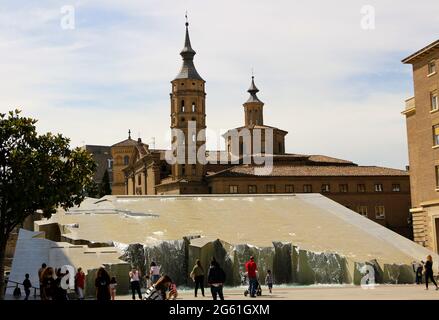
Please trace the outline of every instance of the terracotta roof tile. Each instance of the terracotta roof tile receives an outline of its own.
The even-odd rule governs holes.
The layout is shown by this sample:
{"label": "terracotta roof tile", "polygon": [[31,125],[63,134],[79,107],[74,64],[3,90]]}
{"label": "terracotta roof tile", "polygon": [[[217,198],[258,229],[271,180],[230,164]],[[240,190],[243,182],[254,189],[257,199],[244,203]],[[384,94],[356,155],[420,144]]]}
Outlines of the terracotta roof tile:
{"label": "terracotta roof tile", "polygon": [[389,168],[372,166],[296,166],[274,165],[272,171],[265,174],[263,173],[256,174],[255,171],[256,166],[244,165],[236,166],[211,175],[210,177],[227,176],[407,176],[409,175],[407,171]]}
{"label": "terracotta roof tile", "polygon": [[127,146],[132,146],[137,145],[137,141],[136,141],[132,139],[128,139],[124,140],[120,142],[113,145],[112,146],[112,147]]}

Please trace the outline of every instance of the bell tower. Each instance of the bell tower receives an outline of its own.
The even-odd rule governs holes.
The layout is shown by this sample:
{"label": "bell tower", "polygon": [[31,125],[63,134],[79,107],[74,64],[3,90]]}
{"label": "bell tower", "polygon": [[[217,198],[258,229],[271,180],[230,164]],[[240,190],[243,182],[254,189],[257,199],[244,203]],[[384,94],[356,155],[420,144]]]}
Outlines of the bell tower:
{"label": "bell tower", "polygon": [[186,29],[184,46],[180,54],[183,60],[181,70],[172,82],[172,91],[170,95],[171,105],[171,129],[179,129],[185,137],[173,135],[173,139],[172,143],[180,146],[184,145],[184,164],[180,161],[172,165],[172,175],[175,180],[183,179],[189,182],[193,181],[200,182],[204,176],[204,165],[196,158],[199,151],[204,155],[206,150],[199,150],[205,147],[205,136],[204,132],[206,115],[205,110],[205,82],[198,73],[194,65],[193,59],[196,52],[192,49],[188,29],[189,24],[186,19]]}

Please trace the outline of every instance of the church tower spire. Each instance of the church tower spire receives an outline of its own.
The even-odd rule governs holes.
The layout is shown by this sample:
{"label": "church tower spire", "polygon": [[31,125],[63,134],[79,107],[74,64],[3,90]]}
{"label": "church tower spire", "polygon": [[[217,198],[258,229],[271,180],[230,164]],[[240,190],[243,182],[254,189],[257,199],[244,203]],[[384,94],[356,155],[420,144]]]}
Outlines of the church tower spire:
{"label": "church tower spire", "polygon": [[191,46],[188,28],[189,24],[186,20],[186,30],[184,46],[180,54],[183,59],[183,64],[179,73],[175,79],[171,81],[172,85],[171,102],[171,129],[179,129],[184,135],[183,141],[179,141],[178,137],[174,137],[173,143],[184,147],[185,151],[185,159],[184,163],[176,163],[172,165],[172,175],[175,180],[182,180],[199,183],[203,180],[205,167],[198,159],[193,160],[194,156],[200,153],[205,154],[205,146],[205,134],[204,129],[206,128],[205,121],[206,116],[205,109],[205,82],[197,72],[193,63],[193,58],[196,53]]}
{"label": "church tower spire", "polygon": [[247,101],[243,104],[244,108],[245,116],[245,126],[259,125],[262,126],[263,124],[263,109],[264,103],[256,96],[259,90],[256,86],[254,81],[254,77],[252,74],[252,78],[250,87],[247,91],[250,95]]}
{"label": "church tower spire", "polygon": [[192,79],[203,80],[196,70],[193,60],[196,53],[193,49],[191,45],[189,33],[189,24],[187,18],[186,14],[186,24],[185,22],[186,30],[184,46],[180,54],[183,59],[183,63],[181,69],[179,73],[175,79]]}

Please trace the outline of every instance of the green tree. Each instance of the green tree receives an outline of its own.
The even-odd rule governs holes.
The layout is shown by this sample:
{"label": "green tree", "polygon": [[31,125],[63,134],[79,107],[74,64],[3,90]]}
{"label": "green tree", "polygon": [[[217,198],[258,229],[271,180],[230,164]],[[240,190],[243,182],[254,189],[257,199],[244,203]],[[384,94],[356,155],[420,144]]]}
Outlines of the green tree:
{"label": "green tree", "polygon": [[49,217],[55,212],[57,207],[68,208],[81,203],[85,196],[85,189],[90,186],[96,165],[92,158],[85,150],[78,148],[73,149],[69,147],[70,140],[59,134],[55,135],[48,133],[41,135],[37,134],[35,125],[37,120],[20,116],[20,110],[15,110],[5,114],[0,114],[0,268],[0,299],[4,299],[4,265],[6,244],[10,233],[28,217],[40,209],[44,217]]}
{"label": "green tree", "polygon": [[99,196],[102,197],[106,195],[111,195],[111,191],[109,175],[108,170],[105,170],[100,186],[100,191]]}
{"label": "green tree", "polygon": [[85,190],[85,192],[87,197],[95,198],[99,197],[99,186],[94,180]]}

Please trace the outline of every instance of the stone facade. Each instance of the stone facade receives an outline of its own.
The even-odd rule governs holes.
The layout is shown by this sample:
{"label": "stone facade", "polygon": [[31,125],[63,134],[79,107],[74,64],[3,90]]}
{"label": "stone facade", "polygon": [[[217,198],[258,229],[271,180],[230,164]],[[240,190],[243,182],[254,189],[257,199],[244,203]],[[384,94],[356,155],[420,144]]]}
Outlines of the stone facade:
{"label": "stone facade", "polygon": [[132,139],[130,133],[127,139],[111,146],[111,153],[113,161],[113,169],[112,192],[113,195],[122,195],[126,193],[126,181],[125,176],[122,170],[127,167],[134,152],[137,142]]}
{"label": "stone facade", "polygon": [[439,248],[439,183],[437,174],[439,166],[439,147],[437,137],[439,130],[434,127],[439,124],[439,103],[438,99],[439,81],[438,69],[439,65],[439,41],[436,41],[403,60],[403,63],[412,65],[413,69],[414,96],[406,101],[406,109],[402,112],[406,118],[410,171],[411,192],[414,240],[418,243],[438,252]]}

